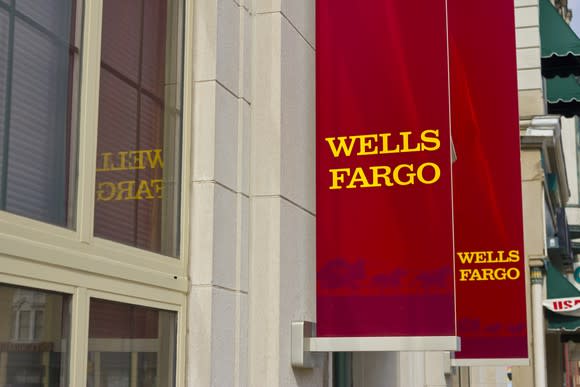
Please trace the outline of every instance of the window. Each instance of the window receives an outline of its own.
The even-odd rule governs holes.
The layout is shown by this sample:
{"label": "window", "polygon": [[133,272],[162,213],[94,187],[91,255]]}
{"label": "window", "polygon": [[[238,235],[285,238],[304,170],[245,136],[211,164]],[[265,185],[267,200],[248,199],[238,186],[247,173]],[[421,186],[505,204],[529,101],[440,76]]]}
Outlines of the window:
{"label": "window", "polygon": [[193,35],[193,3],[185,0],[0,0],[0,386],[171,386],[182,387],[185,383],[185,310],[187,303],[187,233],[181,229],[182,213],[187,213],[188,186],[181,184],[189,172],[189,134],[182,131],[182,120],[191,125],[190,100],[192,91],[184,88],[184,77],[191,77],[192,54],[182,49]]}
{"label": "window", "polygon": [[9,386],[65,386],[67,382],[68,368],[68,345],[70,338],[70,296],[62,294],[12,286],[0,285],[0,387]]}
{"label": "window", "polygon": [[178,256],[179,229],[177,213],[179,208],[179,164],[171,161],[180,160],[181,91],[180,48],[173,42],[180,42],[177,1],[157,0],[136,0],[128,1],[104,0],[103,7],[102,48],[101,52],[95,224],[95,235],[100,237],[171,256]]}
{"label": "window", "polygon": [[165,386],[170,387],[175,385],[174,371],[176,354],[176,313],[138,306],[96,299],[91,299],[90,308],[89,333],[89,361],[87,369],[87,386],[135,386],[146,387]]}
{"label": "window", "polygon": [[188,186],[180,184],[189,171],[186,149],[190,135],[182,131],[182,121],[191,122],[189,110],[183,111],[192,90],[183,90],[184,74],[191,76],[192,54],[183,50],[186,33],[192,38],[193,6],[187,0],[0,0],[0,386],[184,386],[184,357],[185,325],[186,294],[188,289],[186,256],[187,234],[181,230],[182,197],[187,197]]}
{"label": "window", "polygon": [[[73,230],[89,230],[96,237],[172,257],[180,256],[181,156],[183,26],[183,0],[102,0],[101,18],[94,11],[95,5],[81,0],[50,0],[39,2],[32,0],[0,1],[0,210]],[[82,47],[81,39],[90,40],[99,34],[99,46]],[[83,29],[83,19],[99,26],[99,30]],[[94,211],[87,211],[87,204],[94,196]],[[98,60],[94,54],[98,48],[101,54]],[[84,161],[90,156],[92,166]],[[91,191],[85,190],[90,183]]]}
{"label": "window", "polygon": [[73,161],[75,157],[74,133],[77,128],[76,119],[79,79],[79,38],[76,21],[80,14],[75,0],[49,1],[13,0],[0,3],[0,209],[16,214],[60,226],[74,228],[75,165]]}

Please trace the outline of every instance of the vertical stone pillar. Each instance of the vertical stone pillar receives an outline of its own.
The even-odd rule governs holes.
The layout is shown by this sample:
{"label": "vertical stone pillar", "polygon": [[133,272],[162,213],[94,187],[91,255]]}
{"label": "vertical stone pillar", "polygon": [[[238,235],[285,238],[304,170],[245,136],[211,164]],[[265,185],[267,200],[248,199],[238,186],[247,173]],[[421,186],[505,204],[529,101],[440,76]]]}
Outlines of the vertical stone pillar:
{"label": "vertical stone pillar", "polygon": [[534,349],[533,353],[534,369],[534,377],[535,387],[547,387],[546,362],[546,350],[545,337],[544,318],[542,302],[543,300],[543,273],[541,267],[531,267],[531,274],[532,298],[532,326]]}

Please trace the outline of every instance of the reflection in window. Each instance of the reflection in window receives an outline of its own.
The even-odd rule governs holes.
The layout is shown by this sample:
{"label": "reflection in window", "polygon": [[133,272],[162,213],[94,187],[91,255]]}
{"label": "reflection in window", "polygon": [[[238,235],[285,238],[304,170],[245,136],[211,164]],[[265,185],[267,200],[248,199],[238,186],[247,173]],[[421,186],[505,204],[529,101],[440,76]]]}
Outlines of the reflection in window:
{"label": "reflection in window", "polygon": [[96,299],[92,299],[90,304],[89,345],[87,376],[87,387],[103,386],[112,387],[170,387],[175,385],[176,327],[176,313],[138,306]]}
{"label": "reflection in window", "polygon": [[68,386],[68,350],[70,318],[70,296],[30,289],[0,285],[0,387],[54,387],[63,387]]}
{"label": "reflection in window", "polygon": [[0,2],[0,209],[30,218],[74,229],[74,183],[76,155],[74,151],[80,63],[79,54],[80,27],[76,24],[82,12],[80,0],[14,0]]}
{"label": "reflection in window", "polygon": [[103,0],[102,49],[100,83],[95,218],[95,236],[175,257],[178,256],[180,171],[181,109],[181,13],[182,0]]}

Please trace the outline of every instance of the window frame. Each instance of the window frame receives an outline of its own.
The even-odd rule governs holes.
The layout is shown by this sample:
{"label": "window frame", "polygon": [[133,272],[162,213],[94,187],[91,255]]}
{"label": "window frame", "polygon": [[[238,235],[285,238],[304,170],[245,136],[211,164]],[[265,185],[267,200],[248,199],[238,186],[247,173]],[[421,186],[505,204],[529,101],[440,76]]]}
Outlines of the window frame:
{"label": "window frame", "polygon": [[[88,270],[106,276],[120,277],[153,284],[182,292],[187,291],[187,272],[189,252],[189,231],[191,163],[191,133],[187,128],[192,128],[192,78],[191,69],[193,65],[192,50],[185,49],[193,45],[193,7],[189,1],[180,0],[179,5],[183,17],[181,17],[183,35],[182,62],[183,74],[182,79],[181,172],[179,257],[170,257],[99,238],[94,236],[94,216],[97,149],[97,136],[100,74],[102,14],[103,0],[84,0],[82,6],[82,35],[80,89],[78,116],[77,174],[76,181],[77,191],[75,207],[76,229],[68,229],[6,212],[0,210],[0,255],[16,255],[42,263]],[[55,254],[46,254],[47,250]]]}
{"label": "window frame", "polygon": [[[38,279],[28,278],[14,273],[21,269],[17,259],[14,259],[7,273],[0,273],[0,283],[8,285],[19,286],[36,289],[40,291],[49,291],[61,293],[71,297],[70,344],[69,348],[70,354],[68,361],[68,374],[69,386],[86,386],[87,380],[87,372],[90,299],[94,298],[159,309],[177,313],[176,350],[176,364],[175,375],[176,387],[185,387],[186,325],[186,295],[168,291],[162,292],[155,299],[126,295],[140,293],[143,286],[120,280],[112,280],[111,284],[118,292],[109,292],[89,286],[84,287],[76,285],[77,281],[60,283]],[[124,289],[123,294],[119,294],[119,289]],[[88,285],[95,285],[94,281]]]}
{"label": "window frame", "polygon": [[194,6],[192,1],[184,0],[179,1],[182,38],[181,164],[180,205],[180,248],[178,257],[170,257],[95,237],[93,233],[94,221],[101,44],[102,12],[103,0],[79,0],[81,25],[81,48],[80,89],[76,135],[77,147],[75,151],[77,176],[72,178],[77,187],[76,202],[72,208],[76,216],[74,229],[63,228],[0,210],[0,283],[62,293],[71,296],[71,335],[68,377],[70,386],[86,386],[86,371],[88,355],[88,331],[90,298],[97,298],[177,312],[176,353],[175,379],[177,387],[185,386],[186,365],[185,360],[186,348],[187,296],[189,289],[188,270],[190,251],[190,225],[192,160],[193,94],[193,78]]}

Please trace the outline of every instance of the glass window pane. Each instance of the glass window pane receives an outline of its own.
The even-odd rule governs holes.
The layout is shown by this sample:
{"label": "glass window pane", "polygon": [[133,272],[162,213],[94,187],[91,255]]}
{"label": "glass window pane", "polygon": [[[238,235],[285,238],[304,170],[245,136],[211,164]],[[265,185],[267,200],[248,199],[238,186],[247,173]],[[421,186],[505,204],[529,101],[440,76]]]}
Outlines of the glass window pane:
{"label": "glass window pane", "polygon": [[34,320],[34,335],[33,339],[36,340],[40,340],[42,337],[44,325],[44,311],[42,310],[37,310],[35,311]]}
{"label": "glass window pane", "polygon": [[[5,285],[0,285],[0,387],[23,386],[48,386],[63,387],[68,386],[68,359],[70,332],[70,296],[61,294]],[[37,331],[43,333],[36,336]]]}
{"label": "glass window pane", "polygon": [[78,93],[79,53],[78,36],[76,32],[77,4],[75,0],[49,0],[45,2],[27,1],[15,1],[16,9],[0,5],[0,209],[38,220],[65,227],[74,228],[74,184],[72,180],[75,175],[73,147]]}
{"label": "glass window pane", "polygon": [[174,257],[179,256],[179,215],[181,119],[181,23],[179,19],[181,0],[129,0],[125,1],[103,0],[102,54],[100,86],[95,214],[95,236]]}
{"label": "glass window pane", "polygon": [[21,340],[28,340],[30,337],[30,311],[28,310],[24,310],[19,313],[18,333],[18,339]]}
{"label": "glass window pane", "polygon": [[90,308],[89,331],[89,346],[87,376],[87,387],[103,386],[128,387],[133,386],[146,387],[175,386],[176,326],[177,313],[139,306],[96,299],[91,299]]}

